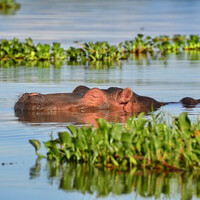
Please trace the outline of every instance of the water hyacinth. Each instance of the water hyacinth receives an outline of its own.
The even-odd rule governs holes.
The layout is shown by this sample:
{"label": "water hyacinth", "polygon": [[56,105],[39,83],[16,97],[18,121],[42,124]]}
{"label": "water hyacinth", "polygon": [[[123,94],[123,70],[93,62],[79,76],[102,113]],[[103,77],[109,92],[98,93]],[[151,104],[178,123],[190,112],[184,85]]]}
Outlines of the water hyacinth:
{"label": "water hyacinth", "polygon": [[5,15],[10,15],[14,14],[16,13],[14,12],[20,8],[20,4],[16,3],[15,0],[0,0],[0,15],[1,13]]}
{"label": "water hyacinth", "polygon": [[20,5],[16,3],[15,0],[1,0],[0,3],[0,9],[7,9],[12,7],[16,7]]}
{"label": "water hyacinth", "polygon": [[199,36],[195,35],[190,35],[188,39],[185,35],[175,35],[171,38],[167,36],[161,36],[152,38],[148,36],[144,37],[142,34],[138,34],[138,36],[133,40],[122,42],[117,45],[111,45],[107,42],[90,42],[79,45],[75,47],[71,47],[67,50],[62,48],[60,43],[53,43],[53,45],[45,44],[34,44],[31,38],[26,39],[26,42],[20,42],[16,37],[12,40],[1,40],[0,45],[0,59],[6,61],[4,60],[9,60],[40,61],[50,61],[54,62],[59,60],[64,61],[73,61],[82,62],[89,61],[96,62],[98,61],[109,62],[128,59],[131,55],[136,54],[136,55],[145,54],[152,54],[155,52],[164,55],[168,53],[178,53],[184,51],[200,51],[200,41]]}
{"label": "water hyacinth", "polygon": [[[76,162],[74,163],[85,162],[91,164],[97,167],[103,167],[124,169],[131,168],[134,166],[141,168],[157,168],[175,170],[185,170],[199,168],[200,166],[200,121],[195,122],[191,122],[186,113],[182,113],[177,117],[171,117],[170,119],[171,123],[168,122],[168,117],[165,117],[160,113],[156,115],[152,115],[152,119],[143,118],[143,112],[137,117],[130,117],[124,125],[118,124],[113,124],[109,123],[103,119],[97,119],[98,128],[94,128],[91,126],[84,126],[80,128],[71,125],[67,127],[68,131],[58,133],[58,138],[44,142],[44,145],[47,150],[47,154],[46,156],[48,160],[55,160],[62,163],[65,162]],[[43,155],[37,153],[40,146],[38,140],[30,140],[31,144],[35,147],[37,154],[39,157]]]}

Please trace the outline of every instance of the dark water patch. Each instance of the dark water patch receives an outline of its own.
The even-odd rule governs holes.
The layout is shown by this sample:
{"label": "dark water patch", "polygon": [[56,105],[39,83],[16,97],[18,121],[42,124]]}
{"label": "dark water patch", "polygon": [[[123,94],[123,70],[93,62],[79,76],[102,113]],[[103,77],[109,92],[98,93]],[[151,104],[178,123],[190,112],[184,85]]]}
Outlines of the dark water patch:
{"label": "dark water patch", "polygon": [[11,165],[15,164],[11,162],[9,163],[3,163],[5,162],[1,163],[2,166]]}

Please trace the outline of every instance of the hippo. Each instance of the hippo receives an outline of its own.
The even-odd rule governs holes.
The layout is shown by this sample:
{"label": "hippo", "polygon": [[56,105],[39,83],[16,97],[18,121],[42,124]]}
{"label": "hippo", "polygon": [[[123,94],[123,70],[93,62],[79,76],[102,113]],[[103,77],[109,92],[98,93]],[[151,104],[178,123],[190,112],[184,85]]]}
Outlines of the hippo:
{"label": "hippo", "polygon": [[[107,89],[89,88],[85,86],[79,86],[74,89],[72,93],[60,93],[50,94],[30,93],[26,93],[21,96],[16,103],[14,107],[15,111],[24,111],[22,112],[31,111],[49,112],[66,111],[92,112],[99,111],[105,111],[116,112],[133,113],[146,112],[156,110],[162,106],[171,103],[177,103],[175,102],[159,102],[152,98],[144,96],[140,96],[132,91],[129,87],[124,89],[116,87],[111,87]],[[194,106],[200,103],[200,99],[194,99],[189,97],[185,97],[179,101],[186,107]]]}

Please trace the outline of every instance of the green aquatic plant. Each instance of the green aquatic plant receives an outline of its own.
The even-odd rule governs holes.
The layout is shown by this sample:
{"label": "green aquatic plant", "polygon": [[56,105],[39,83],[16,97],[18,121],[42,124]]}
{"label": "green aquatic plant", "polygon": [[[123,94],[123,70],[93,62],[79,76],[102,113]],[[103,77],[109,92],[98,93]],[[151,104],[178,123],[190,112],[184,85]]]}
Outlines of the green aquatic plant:
{"label": "green aquatic plant", "polygon": [[142,53],[151,52],[152,50],[152,46],[151,37],[148,36],[143,39],[144,36],[142,34],[138,34],[136,38],[134,40],[126,41],[125,40],[124,47],[126,51],[126,52],[131,53]]}
{"label": "green aquatic plant", "polygon": [[36,51],[35,56],[36,56],[38,60],[49,60],[51,59],[50,52],[50,45],[46,44],[39,44],[41,43],[37,44],[35,48],[36,48]]}
{"label": "green aquatic plant", "polygon": [[54,42],[52,47],[51,48],[52,51],[51,56],[52,56],[54,61],[61,60],[67,59],[66,58],[65,50],[63,48],[62,49],[60,43],[58,43]]}
{"label": "green aquatic plant", "polygon": [[52,62],[59,61],[64,61],[87,62],[85,61],[94,62],[100,61],[105,62],[111,62],[121,60],[126,60],[133,55],[145,55],[149,54],[152,55],[159,54],[163,56],[170,53],[179,53],[185,51],[200,51],[200,41],[199,36],[195,35],[190,35],[188,39],[185,35],[174,35],[173,37],[165,36],[161,36],[152,38],[148,36],[144,37],[142,34],[138,34],[136,38],[133,40],[122,42],[117,45],[111,45],[107,42],[92,42],[84,43],[75,47],[73,46],[66,50],[62,48],[60,43],[53,43],[53,45],[47,44],[34,44],[31,38],[26,39],[26,42],[20,42],[16,37],[12,40],[7,40],[3,39],[0,43],[0,59],[5,61],[6,60],[13,60],[36,61],[48,61]]}
{"label": "green aquatic plant", "polygon": [[[74,163],[85,162],[91,164],[97,167],[104,167],[124,169],[131,168],[135,166],[142,168],[167,168],[173,170],[183,170],[199,168],[200,166],[200,120],[195,123],[190,121],[186,113],[179,114],[179,117],[171,117],[171,123],[168,122],[167,117],[164,118],[160,113],[156,115],[152,115],[152,119],[143,118],[143,112],[137,118],[133,117],[128,119],[124,125],[118,124],[112,124],[102,119],[97,119],[98,128],[94,128],[91,126],[84,126],[80,128],[71,125],[67,127],[68,131],[58,133],[58,138],[44,142],[44,145],[47,150],[47,160],[55,160],[59,162],[76,162]],[[38,140],[33,140],[37,143],[41,143]],[[40,149],[37,147],[36,152]],[[33,144],[32,140],[29,141]]]}
{"label": "green aquatic plant", "polygon": [[184,50],[188,50],[186,51],[191,50],[200,50],[200,40],[198,35],[190,35],[189,40],[188,38],[185,47],[184,45]]}
{"label": "green aquatic plant", "polygon": [[68,60],[71,61],[79,61],[86,60],[87,56],[86,58],[86,52],[81,48],[70,47],[66,52]]}
{"label": "green aquatic plant", "polygon": [[20,4],[16,3],[15,0],[0,0],[0,13],[5,14],[3,15],[8,15],[15,14],[15,11],[19,9],[20,8]]}
{"label": "green aquatic plant", "polygon": [[15,1],[16,0],[0,0],[0,9],[4,9],[12,7],[15,7],[17,5]]}
{"label": "green aquatic plant", "polygon": [[120,52],[118,50],[117,46],[113,45],[112,46],[107,43],[109,42],[100,42],[92,43],[94,42],[91,42],[83,44],[83,49],[87,52],[87,56],[89,60],[96,61],[104,61],[119,60],[121,57]]}

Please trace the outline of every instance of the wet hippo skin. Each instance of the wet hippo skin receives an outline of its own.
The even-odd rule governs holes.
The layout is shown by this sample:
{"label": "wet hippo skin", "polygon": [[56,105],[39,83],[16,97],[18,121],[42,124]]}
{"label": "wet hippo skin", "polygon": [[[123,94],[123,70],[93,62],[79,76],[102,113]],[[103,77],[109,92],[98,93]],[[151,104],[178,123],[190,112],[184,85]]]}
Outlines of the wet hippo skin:
{"label": "wet hippo skin", "polygon": [[[26,93],[22,95],[16,103],[14,107],[15,111],[41,111],[45,112],[56,111],[95,111],[106,110],[118,112],[132,113],[137,112],[146,112],[152,110],[156,110],[162,106],[174,102],[159,102],[152,98],[138,95],[129,88],[124,89],[115,87],[111,87],[107,89],[89,88],[85,86],[79,86],[71,93],[64,93],[48,94],[30,93]],[[200,99],[194,99],[189,97],[185,97],[179,101],[185,106],[194,106],[200,103]]]}

